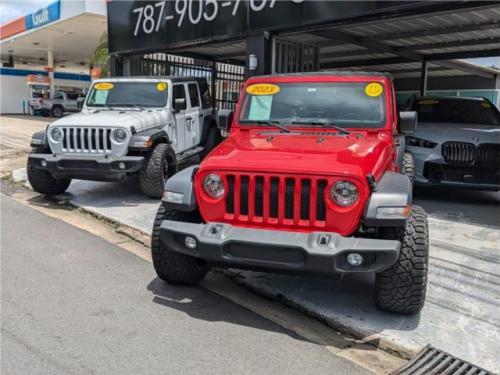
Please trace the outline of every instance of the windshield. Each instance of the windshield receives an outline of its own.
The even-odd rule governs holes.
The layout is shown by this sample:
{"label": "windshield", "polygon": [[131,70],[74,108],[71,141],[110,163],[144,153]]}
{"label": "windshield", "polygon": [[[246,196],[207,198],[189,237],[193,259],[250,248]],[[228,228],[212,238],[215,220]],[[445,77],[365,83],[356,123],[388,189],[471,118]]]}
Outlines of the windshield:
{"label": "windshield", "polygon": [[167,84],[163,82],[99,82],[94,84],[88,96],[86,105],[90,107],[114,107],[165,107],[167,102]]}
{"label": "windshield", "polygon": [[425,122],[449,123],[468,124],[478,124],[496,126],[500,125],[500,115],[497,109],[489,102],[476,100],[444,99],[421,99],[416,101],[414,110],[418,111],[418,122]]}
{"label": "windshield", "polygon": [[375,82],[336,82],[320,83],[312,82],[310,83],[295,83],[255,84],[248,86],[239,119],[241,124],[266,121],[277,121],[284,124],[302,126],[306,125],[317,126],[327,123],[349,128],[376,128],[385,126],[386,116],[386,107],[384,91],[384,86]]}

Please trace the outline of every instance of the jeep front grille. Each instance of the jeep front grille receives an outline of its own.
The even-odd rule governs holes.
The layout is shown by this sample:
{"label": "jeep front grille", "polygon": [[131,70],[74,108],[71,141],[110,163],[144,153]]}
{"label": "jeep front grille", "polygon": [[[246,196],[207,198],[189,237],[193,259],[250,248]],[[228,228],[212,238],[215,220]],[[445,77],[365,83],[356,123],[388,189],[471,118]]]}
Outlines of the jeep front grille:
{"label": "jeep front grille", "polygon": [[324,195],[328,180],[314,177],[259,175],[251,175],[232,173],[225,175],[228,191],[225,198],[226,216],[230,219],[245,222],[251,221],[256,222],[265,222],[271,224],[279,224],[297,226],[324,226],[326,218],[326,208]]}
{"label": "jeep front grille", "polygon": [[82,127],[60,127],[63,133],[62,146],[62,151],[66,153],[82,153],[105,154],[111,154],[112,150],[111,137],[111,133],[112,129],[108,128]]}

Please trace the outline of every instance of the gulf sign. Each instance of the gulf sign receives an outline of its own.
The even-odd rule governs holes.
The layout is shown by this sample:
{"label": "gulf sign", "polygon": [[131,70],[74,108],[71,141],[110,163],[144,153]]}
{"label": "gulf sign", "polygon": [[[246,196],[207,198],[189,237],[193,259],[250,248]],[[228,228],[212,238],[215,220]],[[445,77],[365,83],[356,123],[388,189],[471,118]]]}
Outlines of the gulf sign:
{"label": "gulf sign", "polygon": [[43,26],[60,18],[60,6],[61,8],[60,0],[59,0],[47,6],[32,13],[9,22],[0,26],[0,40],[2,40],[25,31]]}

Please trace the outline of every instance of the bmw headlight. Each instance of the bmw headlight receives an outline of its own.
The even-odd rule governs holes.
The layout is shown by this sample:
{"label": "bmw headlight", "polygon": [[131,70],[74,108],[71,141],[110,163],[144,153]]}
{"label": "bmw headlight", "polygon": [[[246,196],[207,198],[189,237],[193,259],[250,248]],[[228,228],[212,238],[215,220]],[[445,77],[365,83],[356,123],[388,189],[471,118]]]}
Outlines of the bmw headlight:
{"label": "bmw headlight", "polygon": [[203,187],[206,194],[213,198],[218,199],[222,197],[225,193],[224,186],[223,182],[220,176],[212,173],[206,176],[203,181]]}
{"label": "bmw headlight", "polygon": [[335,203],[342,207],[347,207],[353,205],[358,199],[359,194],[356,185],[348,181],[337,181],[332,187],[330,193],[332,198]]}
{"label": "bmw headlight", "polygon": [[50,133],[52,140],[56,142],[60,142],[62,140],[63,134],[62,130],[59,128],[55,127],[51,129]]}
{"label": "bmw headlight", "polygon": [[122,129],[114,129],[112,133],[113,139],[118,143],[122,143],[126,140],[127,136],[127,133]]}
{"label": "bmw headlight", "polygon": [[405,141],[406,145],[411,146],[427,148],[433,148],[438,144],[436,143],[428,140],[422,139],[415,137],[407,136],[406,138],[405,136]]}

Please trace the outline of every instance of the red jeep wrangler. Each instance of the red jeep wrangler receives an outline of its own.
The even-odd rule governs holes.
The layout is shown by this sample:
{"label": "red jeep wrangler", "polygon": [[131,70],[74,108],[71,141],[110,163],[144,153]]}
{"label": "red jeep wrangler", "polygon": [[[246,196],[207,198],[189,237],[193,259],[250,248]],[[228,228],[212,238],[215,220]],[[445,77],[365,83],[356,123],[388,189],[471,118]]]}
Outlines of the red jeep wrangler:
{"label": "red jeep wrangler", "polygon": [[412,205],[412,160],[410,155],[404,155],[404,135],[415,132],[416,112],[397,112],[391,75],[379,73],[337,72],[330,73],[295,74],[257,77],[248,80],[238,103],[228,138],[212,151],[200,165],[187,168],[170,178],[166,183],[162,204],[157,213],[152,235],[152,254],[155,270],[160,278],[171,283],[195,284],[201,281],[212,266],[279,272],[332,276],[359,272],[375,274],[375,303],[381,310],[410,314],[421,311],[425,300],[428,264],[428,232],[426,215],[422,208]]}

